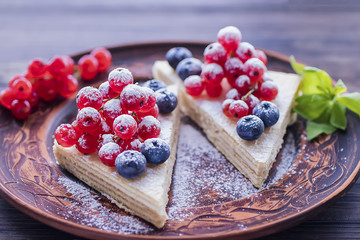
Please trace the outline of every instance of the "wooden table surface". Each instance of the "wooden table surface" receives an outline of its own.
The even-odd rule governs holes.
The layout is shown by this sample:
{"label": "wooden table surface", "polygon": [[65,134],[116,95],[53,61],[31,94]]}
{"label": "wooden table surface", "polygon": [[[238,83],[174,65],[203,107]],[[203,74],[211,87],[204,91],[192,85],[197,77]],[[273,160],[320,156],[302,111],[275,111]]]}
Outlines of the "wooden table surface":
{"label": "wooden table surface", "polygon": [[[98,46],[112,46],[120,44],[153,41],[215,41],[217,30],[227,25],[237,26],[242,32],[244,40],[256,46],[279,52],[288,55],[295,55],[297,59],[325,70],[335,79],[342,78],[351,91],[360,91],[360,2],[355,0],[344,1],[326,0],[315,1],[309,0],[240,1],[236,0],[202,0],[198,1],[184,0],[178,2],[162,0],[158,1],[135,0],[129,1],[104,0],[100,1],[77,1],[65,0],[61,1],[21,0],[16,1],[2,0],[0,6],[0,87],[4,87],[13,73],[25,70],[26,63],[34,57],[48,59],[55,55],[68,54],[91,49]],[[360,181],[359,180],[344,197],[325,211],[297,226],[282,232],[274,234],[262,239],[360,239]],[[0,198],[0,239],[80,239],[80,238],[52,228],[29,217],[16,209],[4,200]],[[18,69],[22,64],[25,69]]]}

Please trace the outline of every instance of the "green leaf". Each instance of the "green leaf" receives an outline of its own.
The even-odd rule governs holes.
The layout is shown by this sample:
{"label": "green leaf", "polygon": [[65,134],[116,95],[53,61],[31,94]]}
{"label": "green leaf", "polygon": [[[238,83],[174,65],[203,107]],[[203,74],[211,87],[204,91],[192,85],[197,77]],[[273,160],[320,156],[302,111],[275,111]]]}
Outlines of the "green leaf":
{"label": "green leaf", "polygon": [[334,90],[334,95],[337,95],[343,93],[347,90],[347,88],[341,79],[339,79],[336,84]]}
{"label": "green leaf", "polygon": [[312,120],[318,118],[326,109],[329,105],[330,100],[328,96],[324,94],[305,94],[296,98],[297,105],[295,105],[294,110],[298,113],[303,117],[307,119]]}
{"label": "green leaf", "polygon": [[324,123],[328,124],[330,123],[330,119],[332,111],[332,109],[333,105],[331,104],[329,104],[329,105],[319,117],[312,121],[319,123]]}
{"label": "green leaf", "polygon": [[307,121],[307,138],[309,141],[313,139],[323,133],[330,134],[332,134],[334,131],[335,133],[336,128],[329,124],[323,123],[317,123],[313,121]]}
{"label": "green leaf", "polygon": [[336,101],[333,103],[330,120],[330,124],[335,127],[340,129],[345,130],[347,126],[346,109],[346,108],[343,104],[338,101]]}
{"label": "green leaf", "polygon": [[356,92],[352,93],[343,94],[337,97],[337,100],[340,102],[352,111],[359,115],[360,115],[360,93]]}
{"label": "green leaf", "polygon": [[290,62],[291,66],[296,73],[302,75],[305,65],[301,64],[297,62],[296,61],[294,56],[292,54],[290,57]]}

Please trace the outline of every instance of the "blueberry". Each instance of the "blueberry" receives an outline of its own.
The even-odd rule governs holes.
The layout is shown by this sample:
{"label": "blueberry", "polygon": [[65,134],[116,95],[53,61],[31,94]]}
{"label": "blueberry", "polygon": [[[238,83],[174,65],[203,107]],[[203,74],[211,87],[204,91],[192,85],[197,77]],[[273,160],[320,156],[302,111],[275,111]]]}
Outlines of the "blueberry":
{"label": "blueberry", "polygon": [[192,56],[192,54],[190,50],[186,48],[182,47],[174,47],[176,48],[171,48],[166,54],[166,58],[170,66],[174,69],[176,69],[176,68],[180,61],[181,61],[186,58],[191,58]]}
{"label": "blueberry", "polygon": [[147,139],[141,146],[140,150],[143,155],[144,155],[148,163],[155,164],[161,164],[163,163],[169,158],[170,154],[170,146],[163,140],[159,138],[150,138],[152,139]]}
{"label": "blueberry", "polygon": [[115,161],[115,165],[118,173],[122,176],[126,178],[135,178],[139,176],[145,171],[146,167],[146,159],[144,155],[137,151],[131,150],[127,150],[118,155]]}
{"label": "blueberry", "polygon": [[179,76],[182,80],[184,80],[188,77],[192,75],[200,75],[202,70],[202,63],[199,59],[193,58],[186,58],[180,62],[176,68],[176,71]]}
{"label": "blueberry", "polygon": [[176,107],[178,102],[177,100],[177,96],[172,92],[168,90],[165,88],[166,89],[161,89],[156,91],[155,94],[156,98],[156,102],[158,106],[159,110],[160,113],[164,114],[168,114],[172,112]]}
{"label": "blueberry", "polygon": [[277,106],[273,103],[268,101],[264,101],[260,103],[253,109],[253,114],[257,116],[264,122],[264,126],[266,127],[270,127],[277,123],[277,122],[279,118],[279,110]]}
{"label": "blueberry", "polygon": [[258,117],[254,115],[247,115],[249,116],[242,117],[237,123],[236,130],[238,134],[241,138],[245,140],[252,141],[257,139],[260,137],[264,130],[264,124],[262,120]]}
{"label": "blueberry", "polygon": [[155,79],[151,79],[153,80],[149,80],[145,82],[144,82],[142,86],[145,87],[152,89],[154,91],[156,91],[160,89],[166,88],[167,86],[163,81]]}

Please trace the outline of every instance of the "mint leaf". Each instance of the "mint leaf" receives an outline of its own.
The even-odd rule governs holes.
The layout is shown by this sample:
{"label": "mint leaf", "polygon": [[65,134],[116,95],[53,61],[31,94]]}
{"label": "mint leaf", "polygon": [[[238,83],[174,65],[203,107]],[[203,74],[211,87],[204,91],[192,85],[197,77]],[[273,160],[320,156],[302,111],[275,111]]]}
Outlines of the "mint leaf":
{"label": "mint leaf", "polygon": [[352,111],[359,115],[360,115],[360,93],[356,92],[352,93],[349,93],[343,94],[337,97],[337,100],[340,102]]}
{"label": "mint leaf", "polygon": [[338,101],[336,101],[333,103],[330,120],[330,124],[335,127],[340,129],[345,130],[347,126],[346,109],[346,108],[343,104]]}
{"label": "mint leaf", "polygon": [[313,120],[319,117],[326,109],[329,105],[329,99],[327,95],[325,94],[305,94],[296,98],[297,105],[293,109],[303,117],[310,120]]}
{"label": "mint leaf", "polygon": [[337,95],[343,93],[347,90],[347,88],[341,79],[339,79],[336,84],[334,90],[334,95]]}
{"label": "mint leaf", "polygon": [[309,141],[313,139],[323,133],[330,134],[332,134],[334,131],[335,133],[336,128],[329,124],[323,123],[317,123],[313,121],[308,121],[306,131],[307,129],[307,138]]}
{"label": "mint leaf", "polygon": [[301,64],[297,62],[296,61],[294,56],[292,54],[290,57],[290,62],[291,66],[296,73],[302,75],[305,65]]}

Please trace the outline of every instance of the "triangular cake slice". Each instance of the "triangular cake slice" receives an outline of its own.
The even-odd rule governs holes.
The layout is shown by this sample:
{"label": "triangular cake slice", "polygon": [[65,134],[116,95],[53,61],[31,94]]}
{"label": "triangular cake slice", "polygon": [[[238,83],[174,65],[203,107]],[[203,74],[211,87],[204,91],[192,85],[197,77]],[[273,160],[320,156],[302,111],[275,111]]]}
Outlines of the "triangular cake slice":
{"label": "triangular cake slice", "polygon": [[292,119],[291,108],[300,83],[300,79],[298,75],[293,74],[269,71],[268,74],[278,86],[278,94],[276,98],[273,102],[279,107],[280,113],[280,117],[278,121],[274,126],[267,128],[259,139],[255,141],[247,141],[243,140],[237,135],[236,128],[237,121],[225,116],[222,112],[222,103],[225,98],[225,94],[231,88],[226,80],[222,82],[224,90],[222,94],[219,98],[209,98],[205,92],[198,97],[194,98],[186,93],[181,80],[176,73],[166,61],[156,61],[153,67],[153,77],[164,81],[167,83],[176,83],[180,85],[179,96],[181,110],[198,124],[206,134],[208,138],[225,157],[244,175],[252,182],[254,186],[260,188],[266,179],[280,149],[283,142],[283,138],[286,131],[286,127],[290,124]]}
{"label": "triangular cake slice", "polygon": [[[167,219],[166,208],[168,201],[168,193],[171,183],[173,169],[176,157],[176,153],[178,134],[180,122],[180,111],[178,107],[170,114],[158,116],[161,124],[161,132],[159,137],[166,141],[170,146],[171,150],[171,154],[168,160],[163,164],[156,166],[148,166],[145,172],[141,177],[134,179],[127,179],[120,176],[114,167],[109,167],[103,164],[96,153],[88,155],[81,154],[75,147],[65,148],[55,142],[53,149],[58,164],[91,187],[103,194],[110,197],[120,208],[124,208],[127,211],[144,219],[159,228],[163,227]],[[177,94],[177,86],[173,85],[168,87],[169,90]]]}

